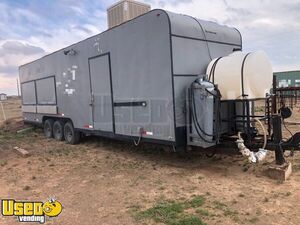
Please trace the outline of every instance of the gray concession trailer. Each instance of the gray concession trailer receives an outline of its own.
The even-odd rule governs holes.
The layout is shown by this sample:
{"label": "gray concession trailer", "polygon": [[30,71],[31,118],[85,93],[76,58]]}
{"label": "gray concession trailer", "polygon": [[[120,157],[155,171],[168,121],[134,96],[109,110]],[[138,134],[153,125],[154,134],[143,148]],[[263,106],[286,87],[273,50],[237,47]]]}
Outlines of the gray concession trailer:
{"label": "gray concession trailer", "polygon": [[[34,123],[44,126],[44,130],[47,137],[54,137],[59,140],[65,139],[68,143],[74,144],[79,141],[80,134],[89,134],[121,139],[128,139],[137,142],[141,140],[171,145],[178,147],[187,145],[186,89],[200,76],[205,75],[208,64],[215,58],[226,56],[236,50],[242,50],[242,37],[237,29],[219,25],[213,22],[204,21],[185,15],[177,14],[158,9],[149,12],[132,20],[94,36],[19,67],[22,95],[22,109],[25,122]],[[212,110],[205,114],[213,114]],[[212,115],[203,115],[204,121],[206,116]]]}

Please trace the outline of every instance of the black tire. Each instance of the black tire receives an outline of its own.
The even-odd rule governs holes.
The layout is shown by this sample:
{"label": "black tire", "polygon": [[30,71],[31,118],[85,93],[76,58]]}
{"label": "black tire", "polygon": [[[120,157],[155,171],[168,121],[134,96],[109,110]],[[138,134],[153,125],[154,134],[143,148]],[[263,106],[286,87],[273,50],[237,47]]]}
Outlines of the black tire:
{"label": "black tire", "polygon": [[55,139],[59,141],[63,141],[64,139],[64,123],[62,121],[58,120],[54,122],[53,127],[53,135],[54,139]]}
{"label": "black tire", "polygon": [[67,122],[64,126],[64,135],[66,143],[74,145],[78,143],[80,140],[80,132],[76,131],[75,130],[72,123],[71,122]]}
{"label": "black tire", "polygon": [[47,119],[44,123],[44,134],[46,138],[53,138],[53,126],[54,122],[53,119]]}

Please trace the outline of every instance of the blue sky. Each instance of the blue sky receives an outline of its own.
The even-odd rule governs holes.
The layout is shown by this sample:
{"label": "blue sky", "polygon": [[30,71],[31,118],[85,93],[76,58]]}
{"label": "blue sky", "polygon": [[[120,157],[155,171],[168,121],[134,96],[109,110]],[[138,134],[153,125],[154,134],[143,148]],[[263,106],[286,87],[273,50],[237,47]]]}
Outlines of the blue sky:
{"label": "blue sky", "polygon": [[[18,66],[38,58],[46,54],[103,31],[107,29],[106,10],[115,0],[0,0],[0,92],[11,94],[16,94],[16,79],[18,75]],[[242,32],[244,43],[244,51],[264,50],[270,57],[275,71],[300,69],[300,0],[254,0],[250,1],[234,0],[143,0],[151,4],[152,8],[161,8],[171,11],[191,15],[206,20],[210,20],[238,28]]]}

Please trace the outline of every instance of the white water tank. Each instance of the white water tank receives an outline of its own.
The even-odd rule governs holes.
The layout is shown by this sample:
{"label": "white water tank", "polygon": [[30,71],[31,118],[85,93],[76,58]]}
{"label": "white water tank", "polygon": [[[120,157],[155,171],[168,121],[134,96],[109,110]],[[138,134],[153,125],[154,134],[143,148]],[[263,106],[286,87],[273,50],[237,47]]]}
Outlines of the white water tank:
{"label": "white water tank", "polygon": [[220,91],[222,95],[222,100],[232,100],[239,99],[243,98],[243,95],[249,99],[264,98],[269,91],[272,86],[272,82],[273,72],[271,64],[266,54],[262,51],[247,54],[240,51],[236,51],[229,55],[221,58],[212,60],[208,66],[207,70],[207,74],[210,78],[210,80],[217,84]]}

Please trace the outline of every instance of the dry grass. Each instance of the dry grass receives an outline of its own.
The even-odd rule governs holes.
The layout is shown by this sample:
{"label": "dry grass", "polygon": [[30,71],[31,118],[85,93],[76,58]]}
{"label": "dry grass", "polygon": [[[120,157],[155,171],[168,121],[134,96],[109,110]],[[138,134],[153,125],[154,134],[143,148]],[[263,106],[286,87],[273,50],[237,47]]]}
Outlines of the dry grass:
{"label": "dry grass", "polygon": [[[163,150],[161,146],[145,145],[136,148],[130,143],[120,142],[97,137],[86,137],[81,144],[75,146],[67,145],[63,142],[57,142],[52,139],[45,139],[40,129],[33,130],[20,134],[15,133],[16,128],[21,128],[21,122],[14,118],[6,123],[6,130],[0,128],[0,198],[14,198],[18,200],[40,200],[45,201],[50,196],[56,196],[62,203],[64,208],[62,215],[46,223],[60,225],[83,224],[87,225],[100,224],[118,225],[123,224],[129,225],[152,224],[174,224],[178,225],[205,224],[211,225],[220,224],[228,225],[237,224],[300,224],[300,218],[298,214],[300,210],[300,155],[296,153],[294,157],[287,158],[293,162],[295,171],[290,179],[282,184],[270,179],[264,173],[269,164],[275,157],[271,154],[265,163],[256,165],[247,164],[241,156],[232,156],[218,155],[210,159],[199,152],[192,152],[185,156],[175,154],[170,151]],[[30,158],[20,158],[12,149],[15,145],[30,151]],[[15,218],[2,218],[1,223],[9,225],[16,224]],[[18,103],[14,103],[16,107],[14,110],[20,110]],[[300,130],[295,125],[292,130]]]}
{"label": "dry grass", "polygon": [[[6,118],[7,119],[15,118],[19,118],[22,116],[21,109],[21,99],[17,97],[8,97],[8,100],[2,102],[3,107]],[[0,107],[0,123],[4,121],[4,117],[1,106]]]}

